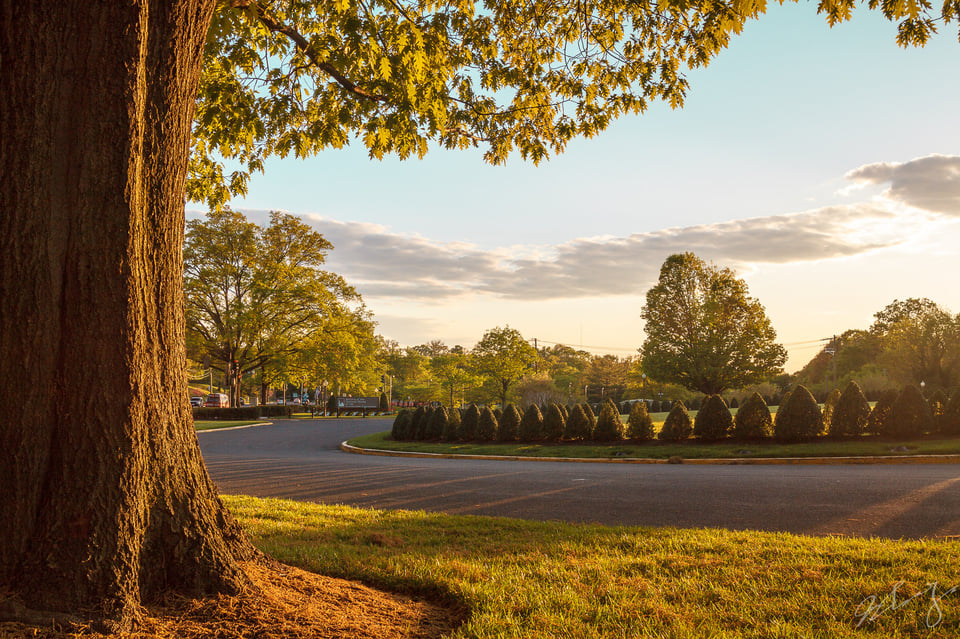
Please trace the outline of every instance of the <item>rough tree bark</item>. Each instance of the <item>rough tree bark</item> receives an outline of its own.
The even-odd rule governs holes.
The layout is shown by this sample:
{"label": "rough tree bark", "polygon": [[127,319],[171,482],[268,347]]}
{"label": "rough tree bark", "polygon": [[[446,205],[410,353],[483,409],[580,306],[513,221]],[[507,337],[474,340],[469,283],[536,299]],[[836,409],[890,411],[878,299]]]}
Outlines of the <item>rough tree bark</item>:
{"label": "rough tree bark", "polygon": [[118,3],[83,0],[24,1],[0,4],[0,378],[7,400],[0,414],[0,597],[14,593],[0,604],[0,616],[98,619],[116,626],[129,626],[143,603],[171,590],[187,594],[237,590],[246,580],[236,565],[254,552],[218,498],[202,462],[190,414],[185,373],[182,255],[184,227],[184,186],[193,106],[206,32],[216,0],[127,0]]}

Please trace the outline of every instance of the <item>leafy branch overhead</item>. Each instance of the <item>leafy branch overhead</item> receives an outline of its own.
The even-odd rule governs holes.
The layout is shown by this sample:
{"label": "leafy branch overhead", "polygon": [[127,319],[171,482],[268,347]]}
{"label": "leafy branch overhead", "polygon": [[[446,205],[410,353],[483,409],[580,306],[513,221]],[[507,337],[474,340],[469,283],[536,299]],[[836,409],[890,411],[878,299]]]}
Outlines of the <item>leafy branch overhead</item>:
{"label": "leafy branch overhead", "polygon": [[[307,157],[327,148],[341,148],[359,136],[373,158],[423,156],[431,143],[450,149],[483,145],[485,160],[498,165],[513,151],[536,163],[562,150],[574,136],[594,136],[620,115],[643,112],[653,99],[682,107],[688,84],[683,71],[707,64],[747,22],[765,11],[764,0],[630,1],[559,3],[549,0],[510,2],[367,0],[302,0],[270,1],[222,0],[209,32],[195,119],[188,197],[217,207],[235,194],[245,194],[249,174],[262,170],[267,156]],[[924,44],[941,21],[955,21],[960,15],[960,0],[946,0],[938,16],[927,3],[871,0],[868,6],[899,22],[898,42],[903,46]],[[817,6],[831,24],[851,18],[854,0],[824,0]]]}

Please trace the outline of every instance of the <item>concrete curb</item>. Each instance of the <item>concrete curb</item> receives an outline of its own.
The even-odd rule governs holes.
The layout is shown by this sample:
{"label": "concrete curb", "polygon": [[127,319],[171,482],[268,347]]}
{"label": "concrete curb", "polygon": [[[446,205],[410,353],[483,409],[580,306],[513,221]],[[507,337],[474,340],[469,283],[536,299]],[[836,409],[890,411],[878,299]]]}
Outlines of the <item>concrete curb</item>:
{"label": "concrete curb", "polygon": [[273,422],[268,421],[252,424],[220,428],[211,428],[199,430],[194,431],[197,433],[218,432],[229,431],[248,428],[263,426],[272,424]]}
{"label": "concrete curb", "polygon": [[665,464],[674,463],[706,465],[849,465],[884,464],[888,465],[901,464],[939,464],[960,463],[960,454],[940,455],[867,456],[853,457],[815,457],[769,458],[685,459],[672,462],[666,459],[632,458],[565,458],[431,453],[359,448],[351,445],[345,441],[340,444],[340,450],[348,453],[379,456],[442,459],[552,462],[585,463],[642,464]]}

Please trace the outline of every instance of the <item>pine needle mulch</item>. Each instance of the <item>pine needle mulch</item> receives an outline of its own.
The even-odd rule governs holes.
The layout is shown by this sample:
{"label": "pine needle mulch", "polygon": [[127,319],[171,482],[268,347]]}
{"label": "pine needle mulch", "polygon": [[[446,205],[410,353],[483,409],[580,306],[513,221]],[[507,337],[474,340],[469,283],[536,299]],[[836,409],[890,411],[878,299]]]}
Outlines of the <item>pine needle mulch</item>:
{"label": "pine needle mulch", "polygon": [[162,607],[148,607],[146,616],[137,631],[106,635],[84,628],[38,628],[16,623],[0,623],[0,639],[71,639],[79,637],[86,639],[316,639],[350,638],[363,639],[434,639],[451,632],[463,619],[457,612],[433,603],[377,590],[357,583],[323,576],[273,562],[251,562],[243,566],[253,585],[236,596],[220,595],[203,599],[174,601]]}

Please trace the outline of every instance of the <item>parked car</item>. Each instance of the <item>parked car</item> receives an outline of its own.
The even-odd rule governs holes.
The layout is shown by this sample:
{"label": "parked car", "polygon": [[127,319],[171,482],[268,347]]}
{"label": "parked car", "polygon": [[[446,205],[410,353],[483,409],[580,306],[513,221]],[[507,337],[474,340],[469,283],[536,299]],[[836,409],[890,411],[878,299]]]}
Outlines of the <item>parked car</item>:
{"label": "parked car", "polygon": [[192,407],[204,407],[204,397],[200,396],[190,396],[190,403]]}
{"label": "parked car", "polygon": [[229,399],[226,394],[218,393],[208,394],[204,403],[204,407],[222,408],[226,408],[230,406]]}

